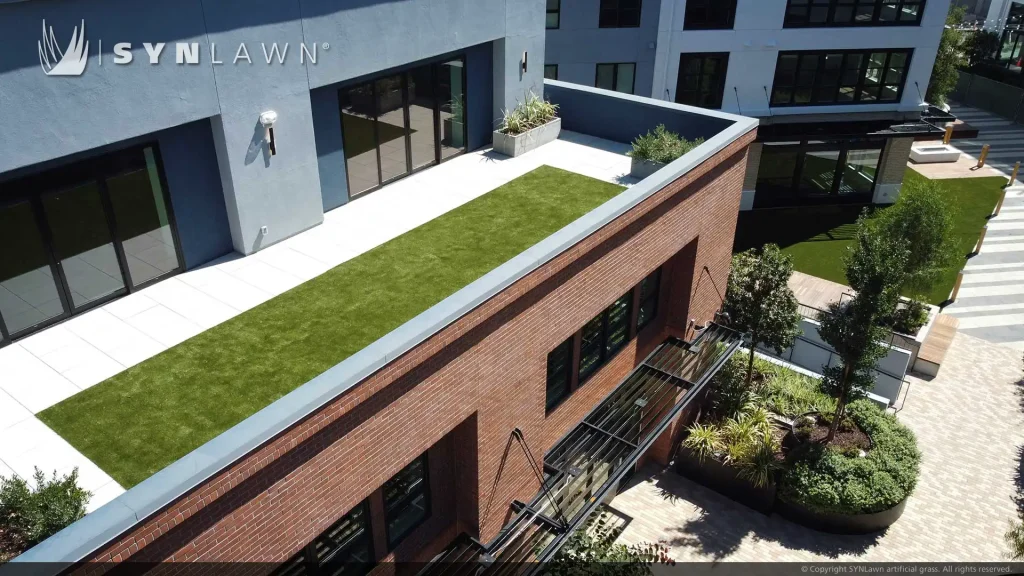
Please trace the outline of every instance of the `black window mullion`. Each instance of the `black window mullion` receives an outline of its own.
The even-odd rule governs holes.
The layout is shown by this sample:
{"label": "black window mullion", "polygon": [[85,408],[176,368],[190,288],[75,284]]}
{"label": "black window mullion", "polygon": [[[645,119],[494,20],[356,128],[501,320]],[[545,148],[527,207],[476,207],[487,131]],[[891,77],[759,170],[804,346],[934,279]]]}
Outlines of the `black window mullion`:
{"label": "black window mullion", "polygon": [[378,181],[378,186],[383,185],[383,179],[381,163],[379,128],[379,118],[380,112],[379,107],[380,103],[377,91],[377,81],[370,81],[370,90],[373,103],[373,111],[374,115],[373,122],[374,144],[377,163]]}
{"label": "black window mullion", "polygon": [[53,320],[66,317],[74,313],[73,300],[70,293],[70,287],[62,266],[56,254],[54,243],[53,233],[45,216],[45,210],[42,204],[42,194],[34,196],[31,201],[37,224],[50,260],[51,272],[57,286],[57,291],[65,311],[60,316],[56,316]]}
{"label": "black window mullion", "polygon": [[838,196],[841,185],[841,183],[845,170],[846,163],[848,159],[849,143],[847,142],[842,144],[834,174],[833,185],[831,195]]}
{"label": "black window mullion", "polygon": [[124,250],[120,232],[113,210],[112,202],[109,196],[109,192],[105,178],[97,177],[97,183],[101,201],[117,259],[126,291],[131,294],[133,283]]}

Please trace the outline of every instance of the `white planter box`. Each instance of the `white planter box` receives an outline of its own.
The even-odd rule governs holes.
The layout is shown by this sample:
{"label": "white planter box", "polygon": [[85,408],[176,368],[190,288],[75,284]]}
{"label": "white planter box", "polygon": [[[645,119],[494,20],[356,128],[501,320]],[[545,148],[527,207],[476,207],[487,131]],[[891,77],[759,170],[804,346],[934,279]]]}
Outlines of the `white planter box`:
{"label": "white planter box", "polygon": [[939,163],[955,163],[961,158],[961,152],[950,145],[936,144],[913,145],[910,154],[911,160],[918,164]]}
{"label": "white planter box", "polygon": [[493,150],[506,156],[516,157],[540,147],[557,139],[560,133],[561,125],[561,118],[556,118],[551,122],[515,136],[505,134],[498,131],[493,131]]}
{"label": "white planter box", "polygon": [[663,163],[642,159],[632,158],[630,176],[642,180],[653,174],[665,166]]}

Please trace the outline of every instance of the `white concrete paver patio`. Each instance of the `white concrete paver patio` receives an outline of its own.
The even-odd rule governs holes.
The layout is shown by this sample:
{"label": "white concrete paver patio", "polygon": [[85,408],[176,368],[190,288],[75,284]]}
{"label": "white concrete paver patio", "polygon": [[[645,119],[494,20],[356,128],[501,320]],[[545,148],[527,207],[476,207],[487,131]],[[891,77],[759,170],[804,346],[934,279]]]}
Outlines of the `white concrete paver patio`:
{"label": "white concrete paver patio", "polygon": [[90,505],[91,511],[124,491],[118,484],[33,415],[179,343],[264,302],[344,262],[484,194],[544,164],[623,185],[633,185],[626,145],[565,131],[559,140],[514,160],[485,150],[463,155],[402,180],[325,215],[323,224],[247,257],[232,254],[200,268],[176,276],[0,349],[0,475],[31,476],[34,465],[49,473],[55,470],[64,473],[78,466],[84,488],[95,493]]}

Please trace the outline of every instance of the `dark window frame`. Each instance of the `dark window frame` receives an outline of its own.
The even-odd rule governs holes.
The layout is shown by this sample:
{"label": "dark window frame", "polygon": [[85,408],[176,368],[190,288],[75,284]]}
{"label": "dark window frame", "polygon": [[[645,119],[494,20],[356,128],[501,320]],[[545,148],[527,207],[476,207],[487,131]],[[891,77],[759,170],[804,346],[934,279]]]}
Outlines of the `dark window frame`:
{"label": "dark window frame", "polygon": [[[636,289],[638,293],[636,331],[638,333],[651,324],[658,316],[661,290],[662,276],[662,267],[659,267],[640,282]],[[653,284],[653,290],[650,294],[644,295],[644,284],[650,279]],[[651,304],[653,308],[649,316],[645,319],[640,315],[645,306]]]}
{"label": "dark window frame", "polygon": [[[430,519],[432,512],[432,500],[431,496],[428,452],[424,452],[384,483],[381,489],[384,502],[384,530],[389,553],[397,548],[405,538]],[[402,474],[414,466],[417,462],[421,463],[423,474],[419,490],[415,492],[408,492],[401,496],[397,502],[389,504],[387,497],[387,490],[388,484],[394,481]],[[392,534],[390,526],[393,520],[399,516],[411,502],[415,500],[421,493],[424,497],[424,516],[398,534]]]}
{"label": "dark window frame", "polygon": [[[11,333],[0,312],[0,348],[68,319],[166,280],[184,271],[186,265],[170,188],[159,142],[154,140],[104,152],[67,163],[45,167],[40,170],[0,182],[0,206],[28,203],[31,209],[47,255],[48,264],[62,308],[61,313]],[[124,285],[110,294],[83,304],[74,303],[71,292],[72,288],[57,257],[50,225],[46,218],[42,202],[44,197],[68,191],[84,183],[95,183]],[[124,223],[118,225],[107,181],[135,170],[148,168],[145,159],[146,148],[151,150],[171,233],[173,249],[178,262],[177,268],[138,283],[132,277],[124,247]]]}
{"label": "dark window frame", "polygon": [[[735,26],[735,21],[737,0],[687,0],[684,18],[683,30],[732,30]],[[720,21],[711,18],[712,10],[725,7],[726,13],[726,18]],[[698,20],[697,10],[703,10],[703,20]]]}
{"label": "dark window frame", "polygon": [[[883,27],[894,26],[901,27],[921,25],[927,0],[788,0],[784,17],[783,28],[868,27]],[[904,6],[918,6],[916,20],[902,20]],[[895,5],[897,19],[893,20],[882,20],[884,5]],[[856,16],[858,8],[871,6],[872,14],[868,20],[857,21]],[[825,19],[820,22],[811,22],[813,8],[826,9]],[[837,21],[835,15],[844,13],[849,9],[850,19]],[[803,16],[793,16],[803,11]]]}
{"label": "dark window frame", "polygon": [[[832,204],[869,204],[878,185],[877,173],[870,193],[840,195],[839,190],[842,183],[842,177],[849,161],[849,152],[854,151],[879,150],[879,168],[884,157],[888,140],[878,139],[858,139],[820,143],[806,140],[791,144],[774,144],[766,143],[764,150],[797,154],[790,185],[765,187],[759,180],[756,187],[755,208],[768,208],[802,206],[825,203]],[[838,153],[831,191],[823,194],[809,194],[800,189],[800,184],[808,153],[824,151]]]}
{"label": "dark window frame", "polygon": [[[700,53],[681,53],[679,62],[675,98],[675,103],[703,107],[710,109],[721,109],[723,105],[728,71],[730,52],[702,52]],[[698,102],[703,94],[701,88],[701,81],[705,75],[705,68],[707,61],[712,59],[719,60],[719,66],[715,78],[715,85],[711,89],[716,90],[717,94],[712,93],[712,100],[708,103],[714,105],[703,105]],[[691,76],[684,73],[685,63],[689,60],[700,59],[699,71],[696,75],[697,79],[697,90],[684,90],[684,77]],[[697,97],[696,102],[683,102],[680,97],[681,92],[693,92]]]}
{"label": "dark window frame", "polygon": [[[546,11],[546,29],[551,30],[560,28],[560,8],[561,0],[547,0]],[[555,25],[553,26],[549,25],[550,17],[553,13],[555,16]],[[555,2],[555,9],[551,8],[551,2]]]}
{"label": "dark window frame", "polygon": [[[356,506],[344,514],[316,537],[300,551],[282,564],[271,573],[275,576],[299,576],[305,574],[309,574],[314,576],[325,573],[336,573],[336,569],[330,562],[349,546],[339,546],[325,556],[322,561],[317,558],[316,549],[317,543],[323,541],[331,531],[348,521],[353,514],[358,513],[362,515],[362,524],[363,532],[360,538],[365,540],[366,551],[368,555],[368,562],[356,564],[346,563],[343,569],[344,576],[356,576],[368,574],[375,565],[375,555],[372,518],[370,512],[369,499],[365,499]],[[344,571],[350,568],[355,568],[352,572]]]}
{"label": "dark window frame", "polygon": [[[544,78],[547,79],[558,80],[558,64],[544,64]],[[554,78],[548,76],[548,69],[554,69]]]}
{"label": "dark window frame", "polygon": [[[573,334],[547,355],[547,374],[545,407],[548,415],[564,402],[572,393],[573,359],[575,340],[575,334]],[[559,354],[564,354],[565,358],[564,366],[559,370],[552,370],[552,360]],[[554,388],[562,391],[556,396],[552,396],[553,384],[557,384]],[[561,382],[556,378],[564,379],[564,390]]]}
{"label": "dark window frame", "polygon": [[[604,62],[595,64],[595,79],[594,86],[599,88],[598,81],[600,75],[599,71],[601,66],[613,66],[612,81],[612,88],[604,88],[606,89],[620,93],[635,94],[636,71],[637,69],[636,62],[611,62],[607,63]],[[629,92],[622,92],[615,89],[615,87],[618,83],[619,73],[619,67],[625,65],[633,65],[633,77]]]}
{"label": "dark window frame", "polygon": [[[635,0],[637,4],[637,8],[623,8],[621,3],[633,0],[599,0],[599,5],[598,24],[599,28],[635,28],[640,27],[642,19],[643,7],[642,0]],[[631,24],[623,15],[636,12],[636,24]],[[614,3],[614,7],[609,5]],[[624,19],[627,23],[623,23]]]}
{"label": "dark window frame", "polygon": [[[774,108],[785,107],[859,105],[898,104],[902,99],[905,90],[909,70],[913,62],[914,48],[892,48],[887,49],[829,50],[795,51],[783,51],[778,54],[772,89],[770,93],[770,106]],[[886,82],[893,56],[901,53],[905,58],[895,99],[889,100],[876,99],[872,100],[864,99],[866,89],[875,87],[867,85],[869,70],[876,69],[871,66],[871,57],[875,54],[886,54],[882,67],[878,87],[880,95],[885,86],[895,86],[890,82]],[[834,88],[834,100],[815,101],[820,91],[834,85],[830,84],[819,85],[819,81],[825,77],[827,63],[830,56],[842,56]],[[796,63],[793,73],[793,84],[780,84],[783,59],[796,57]],[[858,57],[860,63],[857,69],[856,84],[844,83],[844,75],[848,70],[848,64],[853,57]],[[804,61],[814,58],[816,62],[813,71],[813,79],[809,86],[803,85],[800,80],[801,70],[811,72],[811,68],[804,68]],[[810,90],[809,102],[796,102],[797,92],[802,90]],[[844,87],[855,89],[851,100],[839,100]],[[789,90],[788,102],[776,100],[779,90]]]}

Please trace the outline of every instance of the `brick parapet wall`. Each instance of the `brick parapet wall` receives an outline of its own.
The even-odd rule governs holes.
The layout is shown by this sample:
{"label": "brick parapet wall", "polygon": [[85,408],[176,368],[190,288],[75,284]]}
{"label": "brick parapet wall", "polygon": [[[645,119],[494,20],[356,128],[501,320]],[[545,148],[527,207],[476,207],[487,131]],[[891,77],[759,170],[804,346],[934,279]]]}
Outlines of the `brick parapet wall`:
{"label": "brick parapet wall", "polygon": [[[539,487],[523,455],[514,451],[503,457],[511,430],[519,427],[538,458],[621,380],[666,334],[691,336],[689,318],[701,323],[713,318],[727,278],[741,190],[747,163],[746,150],[756,135],[752,131],[583,241],[521,279],[321,409],[93,554],[92,561],[282,561],[289,558],[420,454],[447,438],[453,438],[440,465],[449,467],[438,475],[454,496],[447,504],[390,554],[378,554],[378,560],[427,560],[459,531],[468,531],[485,541],[494,536],[506,520],[511,499],[529,499]],[[544,415],[546,354],[655,269],[666,263],[673,279],[663,284],[661,312],[652,324],[550,415]],[[695,253],[688,270],[679,271],[677,255],[689,247]]]}

